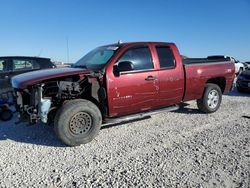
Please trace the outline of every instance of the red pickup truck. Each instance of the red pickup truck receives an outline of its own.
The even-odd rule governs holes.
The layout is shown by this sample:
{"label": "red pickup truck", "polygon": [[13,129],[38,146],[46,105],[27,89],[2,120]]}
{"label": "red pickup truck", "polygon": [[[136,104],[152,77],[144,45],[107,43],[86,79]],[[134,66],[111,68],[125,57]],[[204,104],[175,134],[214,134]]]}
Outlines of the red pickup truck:
{"label": "red pickup truck", "polygon": [[16,76],[12,78],[12,85],[15,89],[16,100],[17,108],[20,113],[21,120],[33,123],[40,121],[54,124],[56,135],[67,145],[73,146],[83,144],[91,141],[97,134],[103,124],[107,124],[118,123],[151,115],[159,112],[177,110],[179,103],[191,100],[197,100],[197,105],[200,110],[205,113],[211,113],[217,111],[220,105],[222,98],[222,93],[229,92],[233,84],[235,69],[233,62],[225,58],[216,59],[204,58],[182,59],[175,44],[171,43],[157,42],[138,42],[134,43],[121,43],[108,45],[99,47],[91,51],[77,62],[70,68],[66,68],[36,71]]}

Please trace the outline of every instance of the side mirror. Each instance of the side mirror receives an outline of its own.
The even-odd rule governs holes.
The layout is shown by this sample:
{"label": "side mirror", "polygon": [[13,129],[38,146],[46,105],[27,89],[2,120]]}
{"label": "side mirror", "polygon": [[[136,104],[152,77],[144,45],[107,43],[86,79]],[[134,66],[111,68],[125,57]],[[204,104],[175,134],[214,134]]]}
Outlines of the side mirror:
{"label": "side mirror", "polygon": [[120,61],[117,67],[119,72],[131,71],[134,70],[134,66],[132,62],[128,61],[122,61],[121,63]]}
{"label": "side mirror", "polygon": [[121,71],[122,72],[130,71],[134,70],[134,66],[132,62],[128,61],[121,61],[123,62],[119,62],[118,65],[114,65],[113,69],[115,76],[119,76]]}

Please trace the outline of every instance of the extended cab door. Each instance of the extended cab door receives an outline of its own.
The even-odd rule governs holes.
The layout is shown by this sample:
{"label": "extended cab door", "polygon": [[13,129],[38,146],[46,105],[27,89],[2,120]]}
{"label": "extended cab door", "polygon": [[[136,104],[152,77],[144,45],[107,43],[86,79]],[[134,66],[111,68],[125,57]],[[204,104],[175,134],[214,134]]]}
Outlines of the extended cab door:
{"label": "extended cab door", "polygon": [[[119,56],[118,60],[111,65],[112,66],[107,76],[108,106],[109,104],[109,117],[124,115],[134,113],[151,109],[157,106],[159,84],[158,81],[158,74],[157,70],[155,70],[150,49],[148,46],[137,46],[135,47],[131,47],[129,48]],[[121,62],[131,62],[133,65],[133,70],[129,71],[121,71],[117,75],[116,68]]]}
{"label": "extended cab door", "polygon": [[157,62],[159,73],[158,78],[159,76],[159,106],[164,107],[171,105],[180,103],[182,100],[184,93],[184,87],[185,89],[184,82],[185,78],[184,77],[184,71],[180,55],[179,54],[178,50],[175,45],[166,45],[162,44],[164,45],[155,45],[155,54],[156,52],[158,58]]}

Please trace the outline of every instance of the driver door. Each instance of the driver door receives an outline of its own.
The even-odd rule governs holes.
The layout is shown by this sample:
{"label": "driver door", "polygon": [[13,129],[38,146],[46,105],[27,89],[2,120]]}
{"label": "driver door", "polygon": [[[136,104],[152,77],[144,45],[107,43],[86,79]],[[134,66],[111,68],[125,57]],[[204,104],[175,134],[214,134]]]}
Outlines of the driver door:
{"label": "driver door", "polygon": [[110,117],[116,116],[120,116],[134,113],[152,109],[157,106],[159,84],[157,79],[158,73],[154,68],[150,49],[147,46],[137,47],[130,48],[126,51],[123,54],[115,64],[116,67],[120,63],[125,61],[133,63],[133,70],[121,72],[115,76],[115,72],[108,80],[108,91],[109,111]]}

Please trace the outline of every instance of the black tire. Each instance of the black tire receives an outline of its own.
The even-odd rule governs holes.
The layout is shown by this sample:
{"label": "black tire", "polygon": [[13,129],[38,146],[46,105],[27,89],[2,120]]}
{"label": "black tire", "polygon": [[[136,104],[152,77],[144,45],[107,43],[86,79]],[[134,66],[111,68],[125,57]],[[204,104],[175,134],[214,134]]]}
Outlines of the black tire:
{"label": "black tire", "polygon": [[5,108],[1,110],[0,113],[0,119],[3,121],[10,121],[8,120],[12,119],[13,115],[13,112],[9,109]]}
{"label": "black tire", "polygon": [[53,127],[54,125],[54,121],[58,110],[59,109],[55,108],[51,110],[50,110],[48,114],[48,118],[47,123],[48,126]]}
{"label": "black tire", "polygon": [[239,93],[243,93],[244,91],[242,88],[238,87],[237,86],[237,90]]}
{"label": "black tire", "polygon": [[97,135],[101,127],[102,121],[102,116],[100,111],[98,107],[93,103],[87,100],[81,99],[77,99],[66,103],[59,109],[56,115],[54,122],[54,126],[55,132],[61,141],[65,144],[69,146],[76,146],[87,143],[93,140]]}
{"label": "black tire", "polygon": [[[222,94],[221,90],[219,86],[215,84],[206,84],[204,93],[202,98],[197,100],[197,105],[200,111],[204,112],[205,113],[211,113],[215,112],[219,109],[222,99]],[[214,95],[214,97],[210,97]]]}

